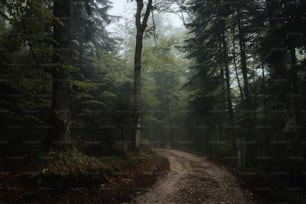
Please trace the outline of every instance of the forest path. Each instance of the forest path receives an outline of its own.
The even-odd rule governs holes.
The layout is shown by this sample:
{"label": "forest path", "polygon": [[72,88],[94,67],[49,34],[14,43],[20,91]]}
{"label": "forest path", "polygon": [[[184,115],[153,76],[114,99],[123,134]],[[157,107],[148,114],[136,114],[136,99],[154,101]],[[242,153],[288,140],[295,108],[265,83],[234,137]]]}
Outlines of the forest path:
{"label": "forest path", "polygon": [[136,198],[133,203],[142,204],[172,204],[188,203],[215,204],[254,204],[252,203],[249,192],[244,192],[240,187],[234,176],[225,169],[209,161],[204,157],[196,156],[182,151],[163,149],[155,149],[156,152],[170,161],[170,170],[166,175],[162,176],[152,188],[152,189]]}

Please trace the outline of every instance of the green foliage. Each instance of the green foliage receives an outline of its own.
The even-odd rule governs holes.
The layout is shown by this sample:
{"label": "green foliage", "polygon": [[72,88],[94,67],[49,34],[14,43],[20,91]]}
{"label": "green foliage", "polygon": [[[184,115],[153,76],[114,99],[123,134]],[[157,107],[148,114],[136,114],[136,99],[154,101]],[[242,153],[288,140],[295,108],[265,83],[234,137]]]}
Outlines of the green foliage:
{"label": "green foliage", "polygon": [[98,172],[106,170],[103,168],[105,168],[101,161],[100,161],[95,158],[84,155],[78,152],[73,151],[71,152],[56,152],[51,150],[48,154],[49,159],[47,163],[41,169],[40,173],[44,175],[74,175],[76,176],[80,174],[88,174],[88,175],[94,172]]}

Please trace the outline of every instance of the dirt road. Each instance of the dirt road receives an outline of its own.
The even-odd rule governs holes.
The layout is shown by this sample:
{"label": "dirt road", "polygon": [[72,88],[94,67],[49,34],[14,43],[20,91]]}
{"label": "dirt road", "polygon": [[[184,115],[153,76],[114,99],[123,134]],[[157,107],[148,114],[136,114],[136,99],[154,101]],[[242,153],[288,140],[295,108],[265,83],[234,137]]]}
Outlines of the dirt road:
{"label": "dirt road", "polygon": [[241,190],[234,176],[230,174],[227,170],[214,164],[203,157],[196,156],[191,154],[175,150],[156,149],[156,152],[170,161],[170,170],[168,174],[161,177],[157,183],[152,188],[152,189],[136,198],[134,203],[141,204],[150,204],[154,203],[163,204],[172,204],[188,203],[197,204],[195,203],[204,204],[253,204],[249,193]]}

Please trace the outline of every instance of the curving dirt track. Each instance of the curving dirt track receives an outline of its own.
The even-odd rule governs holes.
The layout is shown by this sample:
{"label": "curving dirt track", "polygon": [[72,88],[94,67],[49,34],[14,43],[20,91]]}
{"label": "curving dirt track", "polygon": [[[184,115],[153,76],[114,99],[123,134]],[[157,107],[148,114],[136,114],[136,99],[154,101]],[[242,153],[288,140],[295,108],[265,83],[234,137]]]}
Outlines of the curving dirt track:
{"label": "curving dirt track", "polygon": [[214,164],[203,157],[196,156],[182,151],[163,149],[155,149],[156,152],[170,161],[170,170],[167,175],[162,176],[156,184],[147,192],[135,198],[133,203],[140,204],[173,204],[188,203],[197,204],[195,203],[204,204],[254,204],[251,197],[251,194],[241,189],[234,176],[230,174],[227,170]]}

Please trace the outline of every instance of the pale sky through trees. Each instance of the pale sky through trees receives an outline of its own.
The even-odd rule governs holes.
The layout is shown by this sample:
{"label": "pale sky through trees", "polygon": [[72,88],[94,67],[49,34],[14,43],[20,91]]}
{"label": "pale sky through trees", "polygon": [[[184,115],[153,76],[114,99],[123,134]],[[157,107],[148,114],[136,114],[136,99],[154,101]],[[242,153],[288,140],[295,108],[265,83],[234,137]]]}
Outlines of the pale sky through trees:
{"label": "pale sky through trees", "polygon": [[[133,14],[135,5],[135,2],[131,2],[126,0],[111,0],[113,8],[111,10],[110,8],[109,14],[117,16],[119,16]],[[180,18],[177,16],[173,14],[164,14],[165,16],[165,20],[167,19],[172,26],[177,27],[183,27],[183,24]],[[134,15],[130,15],[132,16]]]}
{"label": "pale sky through trees", "polygon": [[[112,15],[122,15],[123,11],[124,13],[124,8],[132,7],[132,2],[129,2],[128,4],[127,0],[111,0],[112,4],[113,3],[112,7],[114,8],[110,9],[109,13]],[[132,12],[132,9],[131,10]]]}

